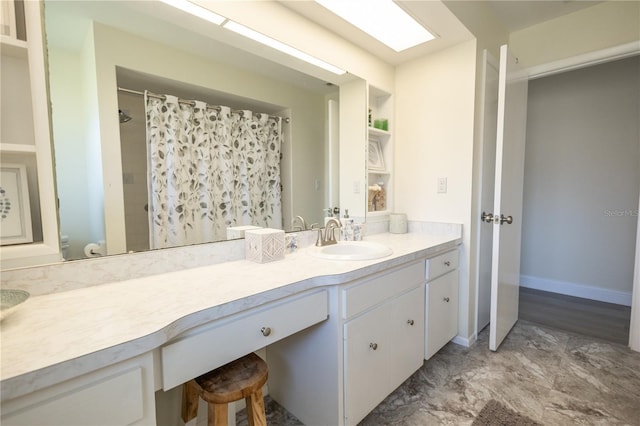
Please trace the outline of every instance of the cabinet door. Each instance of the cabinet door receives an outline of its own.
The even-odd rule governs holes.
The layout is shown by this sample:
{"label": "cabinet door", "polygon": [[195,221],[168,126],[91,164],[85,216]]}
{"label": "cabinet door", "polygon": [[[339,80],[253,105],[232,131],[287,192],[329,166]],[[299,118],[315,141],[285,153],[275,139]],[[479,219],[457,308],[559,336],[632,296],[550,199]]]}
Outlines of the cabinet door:
{"label": "cabinet door", "polygon": [[392,306],[388,302],[350,321],[344,325],[344,334],[345,344],[344,348],[345,392],[345,418],[346,424],[355,424],[359,421],[388,395],[386,372],[392,358],[389,354],[396,349],[390,343],[389,337],[390,333],[389,322]]}
{"label": "cabinet door", "polygon": [[426,336],[425,359],[429,359],[433,355],[457,334],[458,324],[458,285],[459,271],[455,270],[440,277],[430,282],[426,285],[427,291],[426,303],[427,309]]}
{"label": "cabinet door", "polygon": [[424,293],[425,289],[423,285],[403,295],[392,301],[392,311],[389,319],[391,346],[394,350],[392,359],[385,368],[390,376],[388,382],[391,387],[390,392],[398,386],[419,368],[422,366],[424,358],[425,338],[425,312]]}
{"label": "cabinet door", "polygon": [[2,402],[2,415],[0,421],[1,425],[26,425],[30,426],[41,425],[51,426],[58,425],[62,426],[77,425],[85,426],[94,425],[147,425],[156,424],[155,409],[155,396],[153,382],[153,354],[147,353],[140,356],[61,383],[12,400]]}

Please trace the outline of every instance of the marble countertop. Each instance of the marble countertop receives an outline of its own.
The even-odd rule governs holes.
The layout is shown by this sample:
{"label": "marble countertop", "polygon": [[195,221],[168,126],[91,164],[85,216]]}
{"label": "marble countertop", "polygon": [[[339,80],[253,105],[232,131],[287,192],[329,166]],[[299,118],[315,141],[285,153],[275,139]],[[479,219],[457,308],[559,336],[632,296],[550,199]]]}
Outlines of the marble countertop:
{"label": "marble countertop", "polygon": [[2,322],[0,383],[2,399],[8,400],[156,349],[191,328],[314,288],[345,283],[399,265],[455,247],[461,243],[460,235],[396,234],[370,235],[367,240],[383,243],[393,249],[393,254],[382,259],[362,261],[336,261],[319,259],[308,254],[308,247],[286,256],[284,260],[263,264],[240,260],[74,290],[32,297],[16,312]]}

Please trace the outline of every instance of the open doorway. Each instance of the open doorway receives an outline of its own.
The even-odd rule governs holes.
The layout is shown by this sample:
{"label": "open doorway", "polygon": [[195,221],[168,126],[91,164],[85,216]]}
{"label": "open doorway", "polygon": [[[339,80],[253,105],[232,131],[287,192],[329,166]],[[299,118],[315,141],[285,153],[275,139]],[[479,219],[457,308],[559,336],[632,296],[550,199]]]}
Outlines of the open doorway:
{"label": "open doorway", "polygon": [[637,120],[640,115],[640,57],[635,56],[530,81],[525,164],[524,205],[521,274],[520,318],[550,325],[624,344],[628,344],[638,213],[638,197],[640,185],[640,128]]}

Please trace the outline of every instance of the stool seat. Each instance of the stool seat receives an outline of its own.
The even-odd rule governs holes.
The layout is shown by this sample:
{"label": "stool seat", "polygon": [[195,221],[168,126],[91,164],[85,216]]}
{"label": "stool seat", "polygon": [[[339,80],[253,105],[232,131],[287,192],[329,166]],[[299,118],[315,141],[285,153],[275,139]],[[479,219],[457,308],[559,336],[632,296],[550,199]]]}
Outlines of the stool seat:
{"label": "stool seat", "polygon": [[244,399],[246,402],[249,425],[262,426],[266,425],[266,418],[262,393],[262,387],[268,379],[268,370],[267,365],[257,354],[251,353],[203,375],[185,384],[183,388],[183,397],[182,416],[185,423],[197,416],[198,396],[208,403],[208,426],[219,426],[228,424],[228,403]]}

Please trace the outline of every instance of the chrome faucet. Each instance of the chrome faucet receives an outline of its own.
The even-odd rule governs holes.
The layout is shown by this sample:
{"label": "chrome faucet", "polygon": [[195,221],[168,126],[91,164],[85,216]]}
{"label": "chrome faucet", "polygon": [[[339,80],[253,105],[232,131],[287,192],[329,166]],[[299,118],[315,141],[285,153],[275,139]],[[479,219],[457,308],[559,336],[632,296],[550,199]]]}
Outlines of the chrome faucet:
{"label": "chrome faucet", "polygon": [[318,228],[318,237],[316,242],[316,246],[323,246],[335,244],[337,243],[336,235],[335,234],[335,230],[340,228],[342,226],[338,218],[330,218],[326,224],[324,237],[322,234],[322,228]]}
{"label": "chrome faucet", "polygon": [[[293,231],[304,231],[307,229],[305,219],[301,216],[297,216],[293,219],[292,223]],[[296,226],[296,222],[299,222],[300,226]]]}

